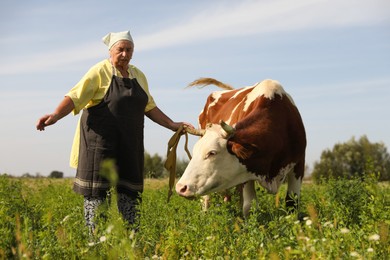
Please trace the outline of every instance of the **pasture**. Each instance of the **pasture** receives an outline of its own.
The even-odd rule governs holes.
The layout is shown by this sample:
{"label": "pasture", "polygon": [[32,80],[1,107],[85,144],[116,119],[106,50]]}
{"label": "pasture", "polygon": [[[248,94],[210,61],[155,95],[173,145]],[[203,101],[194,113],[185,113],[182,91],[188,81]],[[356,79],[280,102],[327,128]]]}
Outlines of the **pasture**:
{"label": "pasture", "polygon": [[390,186],[386,183],[378,183],[373,179],[361,180],[333,180],[321,185],[303,183],[299,213],[305,216],[301,222],[297,218],[297,214],[288,215],[284,209],[285,184],[276,196],[268,194],[261,188],[257,187],[258,206],[254,207],[248,219],[242,220],[240,209],[235,203],[224,203],[220,197],[214,195],[210,210],[204,213],[198,200],[187,200],[174,195],[167,204],[168,179],[158,180],[147,179],[141,209],[142,215],[138,232],[135,233],[123,223],[113,203],[104,210],[99,220],[96,234],[91,237],[84,225],[82,198],[71,190],[72,179],[25,179],[0,176],[0,259],[7,259],[147,259],[389,259],[390,248],[389,237],[390,213]]}

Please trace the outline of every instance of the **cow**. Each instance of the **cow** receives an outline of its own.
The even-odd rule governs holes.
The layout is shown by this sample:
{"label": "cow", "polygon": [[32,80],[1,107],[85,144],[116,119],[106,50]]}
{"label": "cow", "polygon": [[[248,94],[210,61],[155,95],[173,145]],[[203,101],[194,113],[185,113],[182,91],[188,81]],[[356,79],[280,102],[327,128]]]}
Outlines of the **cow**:
{"label": "cow", "polygon": [[[288,184],[285,202],[289,210],[297,208],[305,165],[306,134],[301,116],[292,98],[284,89],[278,81],[267,79],[252,86],[236,89],[229,89],[213,92],[208,98],[203,110],[199,116],[200,129],[187,130],[193,134],[202,136],[195,144],[193,148],[193,156],[183,174],[176,184],[176,192],[181,196],[188,198],[206,195],[215,192],[220,192],[239,185],[244,185],[242,191],[242,209],[244,217],[248,217],[253,200],[256,199],[255,180],[270,193],[276,194],[286,177]],[[207,84],[219,81],[204,78],[196,81],[191,85]]]}

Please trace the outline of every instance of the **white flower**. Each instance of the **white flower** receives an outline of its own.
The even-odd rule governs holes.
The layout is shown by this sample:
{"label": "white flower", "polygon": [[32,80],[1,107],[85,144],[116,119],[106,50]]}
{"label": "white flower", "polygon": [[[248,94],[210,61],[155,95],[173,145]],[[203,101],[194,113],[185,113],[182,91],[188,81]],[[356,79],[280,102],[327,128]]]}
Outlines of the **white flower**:
{"label": "white flower", "polygon": [[94,242],[90,242],[89,241],[88,246],[90,246],[90,247],[95,245],[95,243]]}
{"label": "white flower", "polygon": [[306,224],[307,226],[311,226],[312,224],[312,220],[308,219],[307,221],[306,219]]}
{"label": "white flower", "polygon": [[374,252],[374,249],[370,247],[370,248],[367,249],[367,252]]}
{"label": "white flower", "polygon": [[109,225],[106,230],[107,233],[111,233],[111,232],[114,227],[113,225]]}
{"label": "white flower", "polygon": [[135,230],[132,230],[129,236],[130,239],[133,240],[135,235]]}
{"label": "white flower", "polygon": [[374,241],[378,241],[380,238],[381,237],[377,234],[374,234],[370,236],[369,239],[369,240]]}
{"label": "white flower", "polygon": [[291,247],[289,246],[288,245],[285,249],[289,251],[291,250]]}
{"label": "white flower", "polygon": [[340,231],[342,234],[346,234],[350,232],[350,230],[346,228],[341,228]]}
{"label": "white flower", "polygon": [[360,256],[357,252],[353,251],[349,254],[353,257],[359,257]]}
{"label": "white flower", "polygon": [[299,236],[298,239],[308,241],[306,242],[310,241],[310,238],[308,237],[303,236]]}
{"label": "white flower", "polygon": [[102,236],[101,238],[100,236],[100,240],[99,238],[100,242],[102,242],[106,241],[106,238],[107,240],[106,236]]}
{"label": "white flower", "polygon": [[323,225],[324,227],[329,226],[333,223],[329,221],[325,222]]}

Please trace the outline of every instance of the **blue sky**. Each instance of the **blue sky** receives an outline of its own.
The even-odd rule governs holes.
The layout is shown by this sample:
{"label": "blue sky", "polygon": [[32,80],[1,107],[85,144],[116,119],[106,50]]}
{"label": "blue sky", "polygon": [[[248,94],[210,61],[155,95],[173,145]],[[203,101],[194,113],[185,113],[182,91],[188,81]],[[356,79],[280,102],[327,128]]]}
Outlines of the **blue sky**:
{"label": "blue sky", "polygon": [[[62,171],[67,176],[74,176],[75,170],[68,166],[69,155],[78,116],[69,115],[43,132],[35,131],[35,123],[41,115],[52,112],[68,90],[73,87],[92,65],[108,57],[108,52],[101,39],[107,32],[130,30],[135,42],[135,52],[132,62],[146,74],[151,92],[160,108],[173,119],[197,124],[197,117],[204,105],[207,95],[217,88],[212,86],[202,89],[185,89],[188,83],[200,77],[211,77],[230,84],[237,88],[251,85],[268,78],[277,79],[293,97],[302,115],[307,131],[307,163],[310,168],[318,161],[323,150],[332,148],[335,144],[366,135],[371,142],[383,142],[390,150],[390,0],[362,0],[236,1],[225,0],[175,1],[92,1],[88,0],[50,1],[15,1],[3,0],[0,4],[0,120],[0,173],[20,175],[25,173],[47,175],[54,170]],[[146,118],[145,129],[145,148],[150,153],[165,156],[168,140],[174,133],[155,124]],[[183,140],[179,145],[179,156],[184,158]],[[190,148],[198,138],[190,137]]]}

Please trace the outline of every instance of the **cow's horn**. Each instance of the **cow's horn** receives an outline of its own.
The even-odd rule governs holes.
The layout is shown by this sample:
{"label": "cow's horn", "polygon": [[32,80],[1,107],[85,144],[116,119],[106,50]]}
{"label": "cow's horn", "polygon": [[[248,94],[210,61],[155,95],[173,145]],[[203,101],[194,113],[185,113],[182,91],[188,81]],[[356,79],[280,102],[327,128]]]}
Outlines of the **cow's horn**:
{"label": "cow's horn", "polygon": [[228,135],[230,136],[234,135],[235,131],[234,127],[233,127],[229,125],[223,121],[221,119],[220,124],[221,126]]}
{"label": "cow's horn", "polygon": [[205,130],[203,129],[197,129],[185,126],[184,127],[186,132],[193,135],[199,136],[203,136],[205,132]]}

